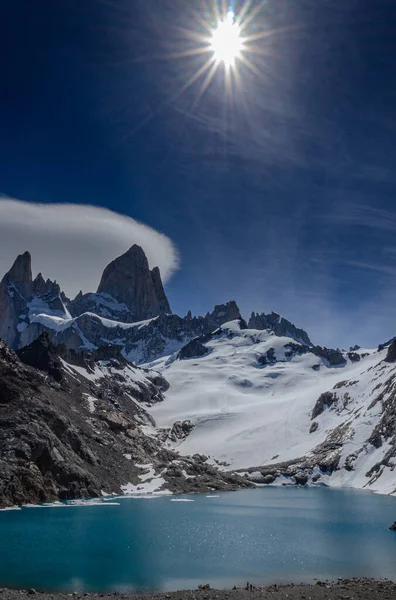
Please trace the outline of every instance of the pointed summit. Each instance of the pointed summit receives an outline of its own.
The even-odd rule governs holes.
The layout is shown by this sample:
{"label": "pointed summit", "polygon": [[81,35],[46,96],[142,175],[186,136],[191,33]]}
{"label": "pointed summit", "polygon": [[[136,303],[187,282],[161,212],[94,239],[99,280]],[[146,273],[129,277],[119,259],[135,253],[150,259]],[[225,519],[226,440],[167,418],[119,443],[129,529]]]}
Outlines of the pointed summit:
{"label": "pointed summit", "polygon": [[31,291],[32,278],[31,259],[31,254],[27,251],[17,257],[11,268],[4,278],[14,285],[18,287],[23,296],[28,296]]}
{"label": "pointed summit", "polygon": [[159,269],[156,267],[150,272],[147,258],[142,248],[135,243],[127,252],[110,263],[104,270],[98,289],[98,293],[107,294],[126,305],[138,321],[154,317],[160,314],[171,313],[170,307],[163,286]]}

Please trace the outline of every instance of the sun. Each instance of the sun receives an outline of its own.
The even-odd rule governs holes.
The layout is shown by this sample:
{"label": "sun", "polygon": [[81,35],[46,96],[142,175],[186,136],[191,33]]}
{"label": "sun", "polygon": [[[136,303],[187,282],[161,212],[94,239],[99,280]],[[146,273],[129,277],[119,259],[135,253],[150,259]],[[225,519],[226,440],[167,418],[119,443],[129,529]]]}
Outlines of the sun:
{"label": "sun", "polygon": [[[220,75],[219,81],[223,80],[227,97],[231,97],[236,91],[242,89],[242,77],[248,70],[259,78],[262,74],[257,66],[259,56],[264,54],[264,50],[256,43],[270,36],[271,32],[258,30],[255,23],[255,32],[251,31],[252,25],[262,8],[261,2],[253,9],[252,4],[253,0],[246,0],[243,8],[236,13],[232,8],[228,8],[227,13],[221,10],[227,0],[204,0],[213,8],[202,16],[199,12],[192,12],[194,25],[179,28],[188,43],[187,47],[179,52],[170,55],[166,58],[185,59],[190,59],[193,66],[191,74],[182,86],[172,97],[174,101],[197,83],[197,93],[192,106],[195,111],[197,106],[217,75]],[[199,26],[195,29],[195,20]]]}
{"label": "sun", "polygon": [[210,48],[213,52],[215,60],[217,64],[223,63],[226,68],[234,67],[236,59],[241,58],[244,47],[244,42],[241,33],[241,29],[235,18],[235,14],[233,10],[229,10],[224,20],[220,21],[212,33]]}

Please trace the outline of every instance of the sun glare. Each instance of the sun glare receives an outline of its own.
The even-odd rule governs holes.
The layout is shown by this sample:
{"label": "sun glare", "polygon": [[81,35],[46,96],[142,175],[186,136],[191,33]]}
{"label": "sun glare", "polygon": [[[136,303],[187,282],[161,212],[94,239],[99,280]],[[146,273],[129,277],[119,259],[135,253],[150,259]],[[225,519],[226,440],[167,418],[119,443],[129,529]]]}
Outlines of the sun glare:
{"label": "sun glare", "polygon": [[211,41],[211,47],[217,64],[222,63],[228,68],[234,66],[236,59],[240,58],[243,50],[243,40],[241,36],[241,29],[235,19],[235,14],[231,9],[227,14],[225,19],[219,22],[216,29],[213,31]]}
{"label": "sun glare", "polygon": [[192,44],[185,50],[172,56],[176,58],[192,58],[196,67],[184,84],[177,92],[175,97],[180,96],[193,85],[197,83],[197,94],[192,106],[195,110],[203,96],[209,88],[219,71],[223,71],[223,76],[218,79],[224,81],[227,96],[231,96],[236,90],[241,89],[243,74],[249,71],[259,78],[261,73],[257,65],[259,55],[264,53],[258,42],[271,35],[267,30],[250,32],[251,25],[255,20],[261,8],[262,4],[258,2],[256,7],[251,6],[254,0],[246,0],[243,8],[237,13],[230,7],[227,12],[223,12],[221,8],[227,0],[207,0],[213,9],[203,16],[198,13],[193,14],[203,33],[197,31],[192,28],[181,29]]}

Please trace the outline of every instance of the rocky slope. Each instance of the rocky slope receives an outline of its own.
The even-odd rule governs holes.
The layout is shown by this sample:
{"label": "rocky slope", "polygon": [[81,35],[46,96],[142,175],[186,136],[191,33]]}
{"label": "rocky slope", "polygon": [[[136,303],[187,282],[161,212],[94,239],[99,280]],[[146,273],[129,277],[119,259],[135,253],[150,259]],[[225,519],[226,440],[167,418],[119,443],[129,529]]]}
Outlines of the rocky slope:
{"label": "rocky slope", "polygon": [[148,489],[152,492],[164,490],[169,492],[206,491],[212,489],[232,489],[250,484],[237,475],[222,473],[208,463],[205,456],[183,457],[164,446],[160,439],[152,434],[155,423],[147,411],[148,406],[163,401],[163,391],[167,389],[167,383],[160,374],[132,366],[113,348],[102,348],[99,352],[77,354],[64,347],[55,348],[44,334],[30,346],[16,353],[0,341],[0,507],[28,503],[99,496],[103,493],[139,493]]}

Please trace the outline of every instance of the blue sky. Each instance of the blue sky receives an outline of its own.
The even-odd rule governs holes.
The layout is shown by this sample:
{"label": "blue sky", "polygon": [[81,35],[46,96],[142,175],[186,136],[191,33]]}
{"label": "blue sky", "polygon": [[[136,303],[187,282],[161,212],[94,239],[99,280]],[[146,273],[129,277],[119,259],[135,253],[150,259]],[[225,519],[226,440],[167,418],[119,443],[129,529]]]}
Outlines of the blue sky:
{"label": "blue sky", "polygon": [[[200,66],[200,57],[179,55],[192,47],[185,30],[201,32],[199,17],[212,22],[214,0],[40,0],[13,0],[5,9],[5,34],[1,35],[0,156],[0,192],[29,202],[94,204],[132,217],[169,236],[180,252],[181,266],[166,287],[173,308],[176,313],[204,313],[215,304],[235,298],[244,312],[276,310],[307,330],[316,342],[329,345],[376,344],[396,335],[396,211],[395,202],[396,84],[394,58],[396,54],[396,5],[393,0],[285,0],[251,1],[249,11],[259,8],[249,33],[268,32],[257,44],[258,52],[250,56],[256,70],[239,67],[240,84],[226,94],[221,69],[201,98],[202,78],[183,91],[185,84]],[[233,4],[236,15],[247,5],[246,1]]]}

